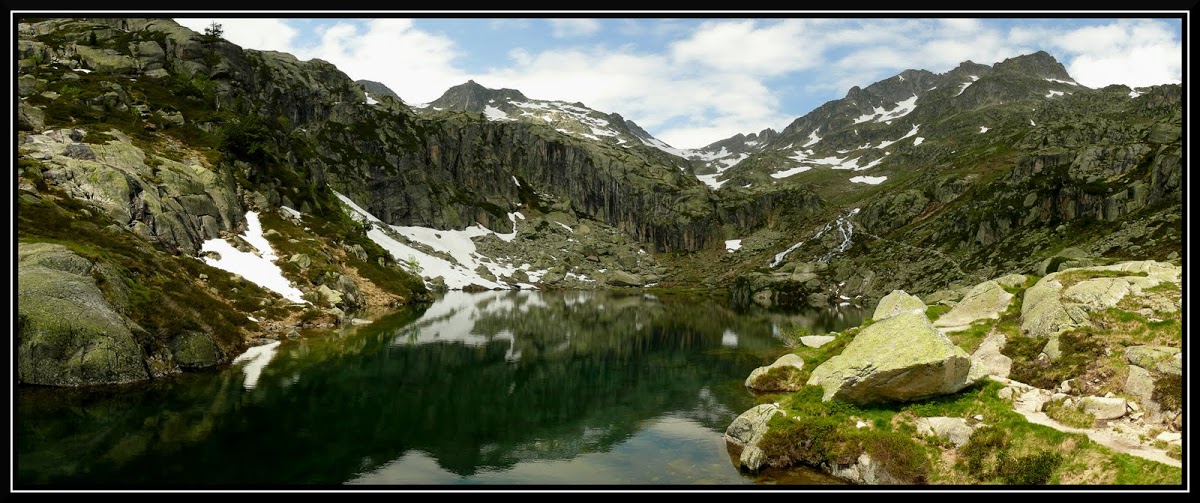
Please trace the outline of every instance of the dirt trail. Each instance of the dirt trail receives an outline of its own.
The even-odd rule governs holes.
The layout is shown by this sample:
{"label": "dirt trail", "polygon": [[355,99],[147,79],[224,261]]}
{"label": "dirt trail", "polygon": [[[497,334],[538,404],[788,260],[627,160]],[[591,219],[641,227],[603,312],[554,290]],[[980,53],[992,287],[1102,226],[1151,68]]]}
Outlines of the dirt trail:
{"label": "dirt trail", "polygon": [[1165,450],[1142,443],[1140,434],[1148,433],[1149,427],[1141,423],[1127,421],[1125,431],[1118,431],[1114,424],[1119,424],[1114,421],[1098,428],[1076,428],[1061,424],[1040,411],[1042,404],[1051,398],[1052,392],[1035,388],[1029,385],[993,375],[991,379],[1022,390],[1019,394],[1014,394],[1013,398],[1014,410],[1033,423],[1047,426],[1065,432],[1085,434],[1093,441],[1117,451],[1175,467],[1182,467],[1181,460],[1169,456]]}

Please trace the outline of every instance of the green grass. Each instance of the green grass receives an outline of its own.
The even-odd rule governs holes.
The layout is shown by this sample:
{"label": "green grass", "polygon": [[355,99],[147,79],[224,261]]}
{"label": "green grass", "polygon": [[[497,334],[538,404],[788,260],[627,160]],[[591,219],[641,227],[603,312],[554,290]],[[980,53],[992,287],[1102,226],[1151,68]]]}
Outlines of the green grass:
{"label": "green grass", "polygon": [[[1025,486],[1055,485],[1178,484],[1182,476],[1180,469],[1119,454],[1080,435],[1030,423],[1012,409],[1012,402],[999,398],[1000,383],[989,381],[956,393],[910,403],[893,403],[863,406],[837,401],[822,402],[823,390],[817,386],[806,386],[797,392],[771,396],[787,413],[773,418],[761,444],[772,467],[805,466],[815,467],[853,463],[865,451],[891,474],[908,483]],[[923,437],[915,433],[915,418],[941,416],[983,419],[966,445],[956,448],[944,439]],[[861,420],[869,425],[864,428],[856,427]]]}
{"label": "green grass", "polygon": [[932,323],[943,315],[953,309],[953,306],[938,304],[927,306],[925,313]]}
{"label": "green grass", "polygon": [[1075,406],[1069,406],[1065,405],[1066,398],[1046,402],[1043,409],[1047,416],[1065,425],[1077,428],[1091,428],[1095,426],[1096,418],[1091,414],[1083,411]]}

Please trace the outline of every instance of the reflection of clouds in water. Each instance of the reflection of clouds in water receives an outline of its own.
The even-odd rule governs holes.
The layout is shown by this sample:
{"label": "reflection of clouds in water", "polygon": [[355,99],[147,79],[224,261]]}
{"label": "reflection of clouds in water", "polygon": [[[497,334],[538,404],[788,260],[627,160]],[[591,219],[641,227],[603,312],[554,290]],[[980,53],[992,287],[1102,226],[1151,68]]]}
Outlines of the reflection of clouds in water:
{"label": "reflection of clouds in water", "polygon": [[261,372],[272,359],[277,351],[280,341],[276,341],[265,345],[252,347],[241,355],[234,359],[232,363],[249,362],[241,369],[245,375],[244,387],[247,389],[253,389],[256,385],[257,381],[260,376]]}
{"label": "reflection of clouds in water", "polygon": [[725,347],[737,347],[738,343],[738,334],[730,329],[726,329],[722,336],[721,344]]}
{"label": "reflection of clouds in water", "polygon": [[[359,474],[346,483],[387,485],[404,484],[752,484],[751,480],[741,476],[724,455],[713,456],[712,452],[725,453],[724,437],[694,420],[674,415],[667,415],[649,421],[633,435],[603,452],[588,452],[612,433],[604,428],[587,428],[581,437],[565,443],[551,439],[531,440],[512,450],[514,454],[525,452],[531,457],[505,469],[483,469],[471,475],[460,476],[443,469],[434,458],[424,452],[413,450],[373,470]],[[480,453],[486,455],[496,451],[498,446],[485,444]],[[566,451],[555,449],[565,447]]]}

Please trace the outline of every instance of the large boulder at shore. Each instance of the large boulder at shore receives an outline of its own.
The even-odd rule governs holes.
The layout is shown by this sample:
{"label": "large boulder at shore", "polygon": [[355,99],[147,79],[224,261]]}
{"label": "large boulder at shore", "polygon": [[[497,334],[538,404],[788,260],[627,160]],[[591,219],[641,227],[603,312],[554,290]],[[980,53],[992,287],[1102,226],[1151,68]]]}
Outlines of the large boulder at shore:
{"label": "large boulder at shore", "polygon": [[972,372],[973,362],[970,357],[933,326],[925,315],[910,312],[896,315],[865,328],[848,344],[841,354],[833,357],[814,369],[807,384],[818,385],[824,389],[824,401],[838,400],[861,404],[894,401],[912,401],[939,395],[954,393],[986,377],[986,372]]}
{"label": "large boulder at shore", "polygon": [[973,322],[983,319],[997,319],[1015,296],[1007,291],[995,280],[981,283],[970,290],[957,305],[934,322],[934,326],[941,328],[947,331],[954,331],[966,329]]}
{"label": "large boulder at shore", "polygon": [[768,428],[768,422],[777,414],[783,412],[776,404],[761,404],[750,409],[738,416],[730,425],[725,432],[724,437],[729,454],[737,459],[736,463],[739,467],[752,471],[758,471],[765,463],[765,454],[759,445]]}
{"label": "large boulder at shore", "polygon": [[805,384],[800,372],[804,365],[803,359],[795,354],[789,353],[780,357],[771,365],[759,367],[752,371],[745,382],[745,386],[756,391],[796,391],[802,388]]}
{"label": "large boulder at shore", "polygon": [[130,323],[105,298],[91,273],[94,264],[61,245],[44,243],[20,243],[18,247],[18,285],[16,341],[17,347],[17,381],[23,383],[59,386],[73,386],[141,381],[149,378],[143,359],[143,353],[130,328]]}
{"label": "large boulder at shore", "polygon": [[878,321],[886,319],[901,313],[918,312],[923,314],[928,307],[918,298],[909,294],[902,290],[895,290],[881,298],[872,316],[873,320]]}

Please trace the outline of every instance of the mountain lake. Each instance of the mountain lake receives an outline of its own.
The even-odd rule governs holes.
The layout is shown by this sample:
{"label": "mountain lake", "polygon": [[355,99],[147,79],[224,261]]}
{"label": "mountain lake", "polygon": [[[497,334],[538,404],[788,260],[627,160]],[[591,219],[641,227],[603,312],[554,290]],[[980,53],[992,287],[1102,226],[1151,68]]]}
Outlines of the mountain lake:
{"label": "mountain lake", "polygon": [[782,333],[799,326],[820,334],[860,325],[866,313],[857,307],[787,312],[734,308],[722,299],[611,292],[451,291],[430,305],[372,316],[372,324],[301,333],[301,338],[254,347],[222,369],[187,373],[143,384],[67,389],[21,385],[15,389],[15,487],[25,489],[203,490],[280,489],[433,489],[468,486],[679,487],[773,484],[804,485],[842,484],[836,479],[807,470],[739,472],[728,455],[722,434],[738,415],[756,404],[756,396],[743,385],[750,372],[787,352]]}

